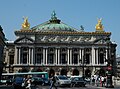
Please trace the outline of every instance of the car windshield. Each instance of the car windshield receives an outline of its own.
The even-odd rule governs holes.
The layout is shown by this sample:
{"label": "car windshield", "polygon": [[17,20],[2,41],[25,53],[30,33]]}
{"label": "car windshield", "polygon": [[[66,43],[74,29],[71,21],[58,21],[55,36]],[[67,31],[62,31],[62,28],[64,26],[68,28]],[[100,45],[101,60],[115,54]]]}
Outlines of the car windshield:
{"label": "car windshield", "polygon": [[59,79],[64,80],[68,80],[68,78],[64,76],[58,76]]}
{"label": "car windshield", "polygon": [[77,81],[81,80],[82,82],[83,78],[81,77],[76,77],[72,79]]}

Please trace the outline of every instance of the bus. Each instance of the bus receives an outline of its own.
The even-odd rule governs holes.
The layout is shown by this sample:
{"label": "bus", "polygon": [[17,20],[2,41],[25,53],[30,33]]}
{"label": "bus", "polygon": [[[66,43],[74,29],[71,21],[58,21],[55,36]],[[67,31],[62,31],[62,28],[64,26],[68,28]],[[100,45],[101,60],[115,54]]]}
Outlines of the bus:
{"label": "bus", "polygon": [[24,76],[37,77],[44,78],[48,79],[49,77],[47,72],[20,72],[22,73],[19,72],[17,73],[2,73],[1,80],[0,79],[1,84],[6,84],[8,80],[10,84],[11,84],[16,77],[19,76],[26,77]]}
{"label": "bus", "polygon": [[23,76],[28,75],[31,77],[38,77],[43,78],[43,77],[48,79],[49,77],[47,72],[24,72],[20,73],[14,73],[14,76],[19,76],[19,75]]}

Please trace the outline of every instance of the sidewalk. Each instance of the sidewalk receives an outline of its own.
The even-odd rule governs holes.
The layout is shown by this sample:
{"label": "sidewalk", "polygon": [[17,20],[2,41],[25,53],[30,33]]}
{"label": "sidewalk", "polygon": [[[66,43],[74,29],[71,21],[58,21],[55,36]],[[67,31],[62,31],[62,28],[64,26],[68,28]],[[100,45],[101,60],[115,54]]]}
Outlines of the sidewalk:
{"label": "sidewalk", "polygon": [[[91,85],[85,85],[88,87],[95,89],[112,89],[110,88],[103,87],[94,85],[89,84]],[[120,83],[119,85],[115,85],[113,89],[120,89]]]}

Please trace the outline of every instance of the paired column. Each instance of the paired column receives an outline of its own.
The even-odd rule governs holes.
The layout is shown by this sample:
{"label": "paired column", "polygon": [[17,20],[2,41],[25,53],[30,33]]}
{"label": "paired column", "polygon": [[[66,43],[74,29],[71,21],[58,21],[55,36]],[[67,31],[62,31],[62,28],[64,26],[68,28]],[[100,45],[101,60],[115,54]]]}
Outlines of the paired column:
{"label": "paired column", "polygon": [[95,49],[96,48],[92,47],[91,59],[91,64],[93,64],[94,66],[95,62]]}
{"label": "paired column", "polygon": [[18,60],[14,60],[14,64],[21,64],[21,47],[16,47],[15,50],[15,59],[16,59]]}

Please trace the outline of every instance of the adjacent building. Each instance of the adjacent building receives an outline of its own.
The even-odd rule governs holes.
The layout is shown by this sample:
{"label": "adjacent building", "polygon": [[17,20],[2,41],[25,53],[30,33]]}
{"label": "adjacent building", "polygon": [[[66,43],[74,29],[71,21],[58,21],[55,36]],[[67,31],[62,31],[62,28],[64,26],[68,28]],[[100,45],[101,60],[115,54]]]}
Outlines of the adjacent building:
{"label": "adjacent building", "polygon": [[116,59],[117,63],[117,77],[119,77],[120,79],[120,57],[119,55]]}
{"label": "adjacent building", "polygon": [[14,42],[8,41],[6,42],[5,55],[5,59],[7,63],[7,64],[6,68],[7,72],[18,72],[39,71],[47,71],[50,73],[60,74],[65,75],[83,75],[89,77],[92,75],[97,74],[105,75],[105,73],[108,62],[112,65],[112,68],[115,69],[116,67],[116,43],[111,42],[110,37],[111,39],[111,32],[106,32],[102,24],[102,20],[98,18],[98,22],[93,30],[93,32],[86,32],[83,27],[81,25],[81,29],[77,29],[66,24],[57,18],[55,12],[53,12],[51,16],[50,20],[40,24],[33,27],[30,27],[30,23],[28,22],[28,18],[24,18],[21,29],[15,31],[16,40]]}
{"label": "adjacent building", "polygon": [[4,64],[5,66],[4,58],[3,54],[5,53],[3,53],[5,44],[4,39],[5,41],[5,35],[4,35],[2,27],[0,25],[0,78],[1,80],[1,75],[3,70]]}

